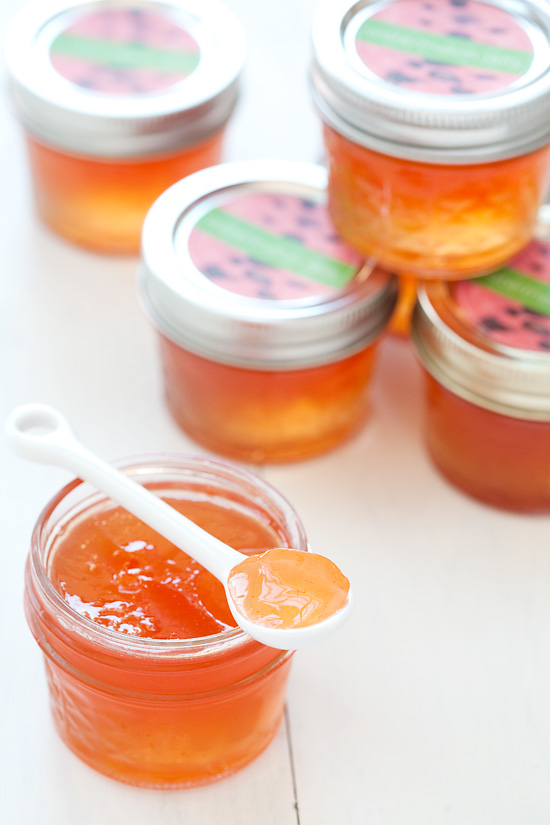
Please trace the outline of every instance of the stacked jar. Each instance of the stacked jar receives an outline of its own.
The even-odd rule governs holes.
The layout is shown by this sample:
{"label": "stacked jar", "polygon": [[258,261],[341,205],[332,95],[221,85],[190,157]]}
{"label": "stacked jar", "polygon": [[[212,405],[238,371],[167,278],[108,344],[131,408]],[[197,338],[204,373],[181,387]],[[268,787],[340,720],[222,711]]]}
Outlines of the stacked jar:
{"label": "stacked jar", "polygon": [[[548,189],[550,165],[550,8],[537,0],[482,2],[475,0],[394,0],[379,2],[325,1],[318,10],[313,27],[312,91],[322,121],[329,168],[329,211],[340,235],[362,254],[375,257],[379,267],[399,274],[403,292],[396,316],[399,331],[407,331],[418,283],[424,284],[412,331],[418,353],[430,379],[479,408],[531,430],[535,420],[542,469],[533,467],[533,450],[518,448],[505,473],[498,461],[481,461],[488,476],[480,486],[472,481],[479,471],[478,451],[482,437],[471,422],[457,451],[470,466],[464,471],[472,483],[437,462],[447,476],[475,496],[509,508],[550,510],[550,349],[550,261],[546,262],[546,246],[537,246],[538,269],[519,273],[511,260],[532,241]],[[487,289],[512,301],[508,318],[521,317],[537,329],[509,335],[505,343],[494,335],[497,326],[507,327],[491,313],[486,323],[479,323]],[[537,493],[524,495],[509,486],[520,458],[527,463],[520,475],[537,475]],[[510,429],[491,426],[491,445],[486,447],[494,456],[509,452]],[[455,408],[437,439],[453,442],[463,413]],[[476,373],[475,388],[458,379],[452,363],[458,350],[468,351],[461,366],[464,374]],[[451,297],[465,292],[479,304],[468,319],[460,302]],[[490,275],[490,283],[454,288],[450,283]],[[429,438],[434,434],[434,415],[430,417]],[[431,390],[429,405],[439,404]]]}
{"label": "stacked jar", "polygon": [[7,35],[6,56],[13,104],[25,131],[37,210],[44,222],[62,237],[93,250],[106,253],[137,254],[143,220],[151,204],[166,188],[184,176],[220,161],[224,129],[235,106],[245,53],[244,33],[235,16],[216,0],[142,0],[133,4],[118,0],[36,0],[19,11]]}

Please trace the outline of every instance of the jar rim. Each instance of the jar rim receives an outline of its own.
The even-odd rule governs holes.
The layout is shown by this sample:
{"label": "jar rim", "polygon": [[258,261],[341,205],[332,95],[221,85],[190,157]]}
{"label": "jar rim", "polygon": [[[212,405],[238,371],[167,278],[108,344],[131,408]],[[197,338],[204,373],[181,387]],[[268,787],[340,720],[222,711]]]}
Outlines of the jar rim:
{"label": "jar rim", "polygon": [[[31,580],[40,587],[40,596],[60,618],[61,623],[86,640],[96,644],[106,651],[116,651],[142,658],[183,659],[211,656],[213,652],[224,652],[257,643],[238,626],[209,636],[183,639],[159,639],[134,636],[101,626],[72,609],[51,582],[42,556],[49,546],[44,532],[59,505],[76,490],[89,487],[89,494],[80,504],[76,503],[69,512],[69,517],[84,512],[93,504],[108,500],[107,496],[96,491],[84,481],[77,478],[67,484],[48,501],[39,515],[32,533],[29,560]],[[285,522],[281,529],[290,532],[292,541],[296,540],[296,549],[309,550],[307,538],[299,516],[285,497],[271,485],[253,472],[224,460],[201,455],[178,453],[153,453],[120,459],[112,464],[128,474],[134,472],[137,481],[144,480],[145,471],[187,472],[190,477],[197,479],[199,472],[214,485],[224,481],[236,492],[246,495],[253,491],[266,508],[271,505]],[[49,527],[55,530],[55,524]]]}

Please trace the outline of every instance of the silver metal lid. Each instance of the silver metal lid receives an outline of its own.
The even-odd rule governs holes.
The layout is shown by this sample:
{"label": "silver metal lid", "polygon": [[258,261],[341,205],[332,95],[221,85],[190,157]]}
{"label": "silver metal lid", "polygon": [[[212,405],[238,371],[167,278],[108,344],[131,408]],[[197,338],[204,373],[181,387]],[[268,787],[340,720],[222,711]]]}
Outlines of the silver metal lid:
{"label": "silver metal lid", "polygon": [[36,0],[22,9],[12,22],[6,41],[6,57],[13,104],[25,128],[39,140],[68,151],[102,157],[132,157],[176,150],[204,139],[224,126],[236,103],[238,82],[245,56],[244,32],[232,13],[215,0]]}
{"label": "silver metal lid", "polygon": [[490,275],[468,281],[450,283],[434,282],[420,287],[411,325],[411,337],[419,359],[430,374],[441,384],[456,395],[480,407],[516,418],[550,422],[550,231],[544,230],[529,246],[513,258],[506,267]]}
{"label": "silver metal lid", "polygon": [[463,0],[435,0],[429,3],[422,0],[324,0],[313,21],[312,93],[322,119],[339,133],[356,143],[391,156],[433,163],[481,163],[522,155],[550,143],[550,7],[545,0]]}
{"label": "silver metal lid", "polygon": [[223,164],[202,170],[173,185],[156,200],[145,219],[142,236],[142,262],[139,278],[140,293],[147,311],[160,332],[187,350],[217,362],[259,369],[296,369],[340,360],[372,343],[385,330],[397,298],[396,278],[367,264],[336,235],[326,208],[327,171],[317,165],[280,161],[248,161]]}

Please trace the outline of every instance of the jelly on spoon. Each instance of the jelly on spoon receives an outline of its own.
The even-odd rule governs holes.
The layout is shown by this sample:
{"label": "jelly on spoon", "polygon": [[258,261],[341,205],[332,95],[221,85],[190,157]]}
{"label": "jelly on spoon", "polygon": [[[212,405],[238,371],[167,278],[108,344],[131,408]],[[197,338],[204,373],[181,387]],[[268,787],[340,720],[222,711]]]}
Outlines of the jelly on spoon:
{"label": "jelly on spoon", "polygon": [[76,473],[191,556],[224,584],[229,606],[236,621],[246,633],[266,645],[282,649],[297,649],[322,640],[340,627],[347,618],[354,598],[348,580],[330,560],[316,554],[284,548],[276,548],[257,555],[245,555],[218,540],[149,491],[97,457],[77,440],[64,417],[54,408],[37,403],[15,408],[8,420],[7,433],[12,446],[19,455],[30,460],[57,465]]}

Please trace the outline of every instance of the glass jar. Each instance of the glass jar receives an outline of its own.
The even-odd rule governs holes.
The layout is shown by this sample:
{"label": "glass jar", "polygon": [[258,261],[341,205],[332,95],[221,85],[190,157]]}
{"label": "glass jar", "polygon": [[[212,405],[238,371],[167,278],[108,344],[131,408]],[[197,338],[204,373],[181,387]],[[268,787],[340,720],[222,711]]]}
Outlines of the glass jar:
{"label": "glass jar", "polygon": [[314,59],[312,70],[313,95],[324,126],[325,144],[329,167],[329,210],[340,236],[365,255],[373,255],[381,266],[424,278],[461,279],[495,270],[531,240],[538,210],[548,190],[550,160],[550,7],[529,0],[490,2],[442,0],[427,5],[423,0],[369,1],[327,0],[318,9],[313,28]]}
{"label": "glass jar", "polygon": [[388,324],[396,299],[396,279],[367,263],[337,237],[326,210],[326,171],[309,163],[257,162],[223,164],[200,172],[173,186],[156,201],[144,222],[140,287],[143,303],[159,334],[167,401],[174,418],[189,435],[212,450],[249,462],[286,461],[305,457],[333,447],[358,429],[368,411],[368,390],[377,341]]}
{"label": "glass jar", "polygon": [[7,35],[6,54],[13,105],[24,128],[38,213],[49,227],[72,242],[105,253],[138,253],[144,215],[158,195],[175,181],[220,160],[224,128],[234,108],[245,49],[243,30],[232,14],[215,0],[172,0],[129,3],[124,0],[35,0],[16,16]]}
{"label": "glass jar", "polygon": [[[241,768],[267,747],[281,720],[292,653],[265,647],[235,627],[201,638],[145,638],[102,626],[74,610],[52,583],[52,562],[59,547],[71,540],[71,529],[91,513],[104,513],[114,504],[78,479],[64,488],[46,505],[35,526],[26,572],[25,608],[29,625],[44,654],[54,722],[62,739],[79,758],[100,772],[122,782],[154,788],[179,788],[212,782]],[[144,456],[123,464],[125,473],[160,496],[210,504],[215,508],[217,529],[236,512],[254,521],[280,546],[308,550],[304,528],[290,504],[268,484],[246,470],[200,456]]]}
{"label": "glass jar", "polygon": [[426,435],[429,452],[437,467],[449,481],[478,500],[505,509],[528,512],[550,512],[550,239],[547,231],[545,239],[536,239],[499,271],[470,281],[428,283],[419,289],[419,297],[412,320],[411,336],[426,377]]}

